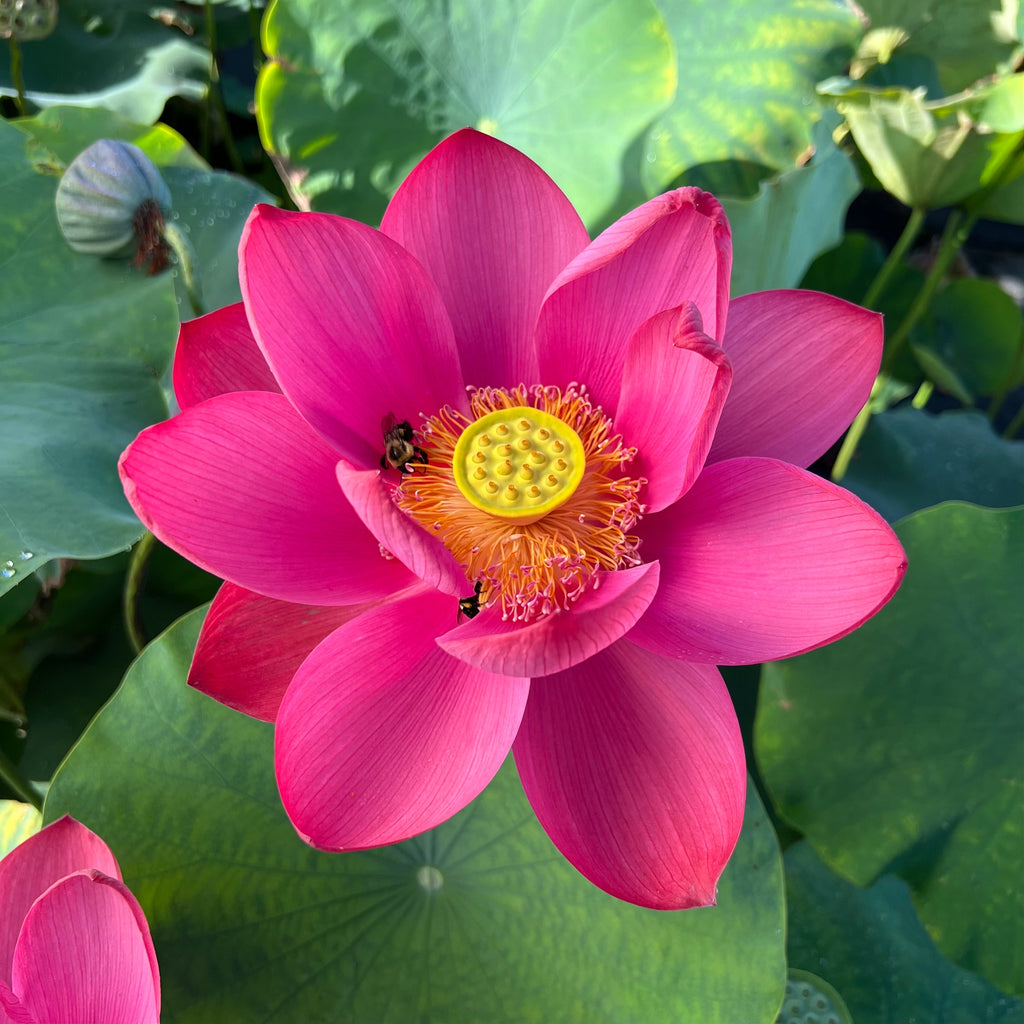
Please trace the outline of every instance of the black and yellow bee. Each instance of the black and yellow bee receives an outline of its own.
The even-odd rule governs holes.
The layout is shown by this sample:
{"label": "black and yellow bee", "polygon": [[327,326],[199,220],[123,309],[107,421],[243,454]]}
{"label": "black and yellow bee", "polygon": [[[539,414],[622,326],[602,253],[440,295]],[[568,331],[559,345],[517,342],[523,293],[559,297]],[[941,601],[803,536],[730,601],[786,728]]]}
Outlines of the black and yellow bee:
{"label": "black and yellow bee", "polygon": [[405,474],[413,472],[410,463],[426,464],[428,460],[426,453],[413,443],[415,439],[414,432],[409,420],[398,421],[394,413],[390,413],[381,421],[385,447],[385,452],[380,461],[381,469],[387,469],[389,465]]}
{"label": "black and yellow bee", "polygon": [[477,580],[474,585],[474,591],[473,595],[459,600],[458,605],[458,618],[464,615],[468,619],[474,618],[480,611],[481,594],[483,587],[483,581]]}

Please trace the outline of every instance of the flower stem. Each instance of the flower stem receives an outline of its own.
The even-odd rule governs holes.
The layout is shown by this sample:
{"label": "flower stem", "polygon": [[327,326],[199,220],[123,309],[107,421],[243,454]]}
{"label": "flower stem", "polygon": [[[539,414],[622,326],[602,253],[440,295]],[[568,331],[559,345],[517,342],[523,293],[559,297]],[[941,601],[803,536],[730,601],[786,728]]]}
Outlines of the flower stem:
{"label": "flower stem", "polygon": [[[836,458],[831,474],[832,481],[838,483],[843,479],[873,413],[872,398],[869,397],[848,430]],[[880,374],[876,379],[872,394],[881,389],[881,384],[889,379]]]}
{"label": "flower stem", "polygon": [[139,655],[147,642],[141,612],[141,595],[150,560],[156,543],[156,538],[151,532],[146,531],[133,549],[130,559],[123,594],[123,615],[126,632],[134,654]]}
{"label": "flower stem", "polygon": [[969,235],[978,214],[966,217],[963,209],[957,208],[950,214],[931,268],[921,288],[903,319],[889,340],[882,363],[882,373],[889,371],[910,335],[928,308],[934,294],[964,242]]}
{"label": "flower stem", "polygon": [[25,801],[41,812],[43,804],[43,798],[28,779],[26,779],[14,762],[0,748],[0,776],[10,789]]}
{"label": "flower stem", "polygon": [[161,229],[162,236],[174,253],[181,270],[183,280],[191,307],[196,317],[205,313],[201,295],[201,287],[195,272],[196,259],[194,249],[185,234],[173,222],[165,221]]}
{"label": "flower stem", "polygon": [[20,45],[17,39],[12,35],[9,39],[10,53],[10,67],[12,82],[16,90],[15,103],[20,116],[28,116],[28,110],[25,95],[25,85],[22,70],[22,54]]}
{"label": "flower stem", "polygon": [[898,240],[866,292],[861,304],[866,307],[873,308],[887,286],[892,275],[902,262],[904,257],[919,234],[925,220],[926,210],[916,207],[911,209],[909,218]]}
{"label": "flower stem", "polygon": [[934,384],[929,380],[924,380],[920,386],[911,403],[914,409],[923,409],[929,401],[934,390]]}

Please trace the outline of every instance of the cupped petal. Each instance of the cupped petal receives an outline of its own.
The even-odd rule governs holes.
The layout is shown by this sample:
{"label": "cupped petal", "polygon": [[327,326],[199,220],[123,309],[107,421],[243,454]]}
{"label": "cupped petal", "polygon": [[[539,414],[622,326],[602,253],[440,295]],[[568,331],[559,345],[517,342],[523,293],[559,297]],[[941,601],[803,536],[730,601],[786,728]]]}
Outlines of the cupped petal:
{"label": "cupped petal", "polygon": [[720,342],[725,325],[731,267],[731,235],[722,207],[710,194],[688,186],[659,196],[636,208],[605,230],[559,274],[544,299],[537,325],[538,357],[543,382],[563,386],[575,380],[587,386],[593,399],[613,416],[618,398],[627,343],[639,326],[655,314],[690,301],[698,308],[707,335]]}
{"label": "cupped petal", "polygon": [[164,543],[208,571],[266,596],[307,604],[349,604],[382,597],[413,582],[401,563],[383,558],[376,540],[364,527],[339,489],[335,474],[337,455],[302,419],[283,395],[259,392],[219,395],[141,433],[120,458],[120,473],[128,500],[144,524]]}
{"label": "cupped petal", "polygon": [[390,202],[380,228],[421,261],[441,293],[453,324],[465,381],[476,386],[505,386],[539,383],[533,330],[543,297],[554,278],[589,242],[586,229],[567,198],[545,172],[520,152],[490,136],[465,128],[446,139],[428,154],[409,175]]}
{"label": "cupped petal", "polygon": [[631,475],[646,477],[647,483],[642,494],[646,512],[657,512],[673,502],[691,486],[703,466],[729,391],[732,372],[727,356],[713,340],[703,333],[700,313],[692,302],[657,314],[642,325],[633,336],[627,349],[615,426],[627,444],[637,449],[637,456],[630,466]]}
{"label": "cupped petal", "polygon": [[654,909],[681,909],[715,904],[716,883],[736,843],[742,823],[746,782],[743,744],[733,707],[721,676],[713,666],[683,663],[647,652],[624,639],[577,667],[533,682],[527,708],[513,750],[524,789],[543,827],[561,852],[588,879],[617,898]]}
{"label": "cupped petal", "polygon": [[806,468],[836,442],[868,398],[883,354],[883,316],[830,295],[810,291],[780,290],[745,295],[732,301],[723,346],[733,364],[733,384],[713,441],[709,462],[743,456],[767,456]]}
{"label": "cupped petal", "polygon": [[243,303],[238,302],[181,324],[173,366],[173,386],[179,406],[183,409],[220,394],[244,391],[281,391],[251,332]]}
{"label": "cupped petal", "polygon": [[423,530],[395,505],[391,496],[391,488],[379,471],[359,469],[342,459],[336,467],[337,479],[344,494],[368,531],[376,538],[381,548],[427,585],[458,599],[464,596],[469,585],[464,570],[441,541]]}
{"label": "cupped petal", "polygon": [[23,920],[36,899],[58,880],[76,871],[93,868],[119,879],[120,873],[116,860],[104,841],[79,822],[68,816],[64,816],[21,843],[0,860],[0,904],[3,908],[0,918],[0,979],[10,979],[14,951]]}
{"label": "cupped petal", "polygon": [[649,609],[629,637],[650,650],[676,658],[720,664],[745,664],[784,658],[818,647],[850,632],[882,607],[897,590],[906,568],[906,556],[895,534],[876,512],[847,491],[795,466],[769,459],[748,458],[710,464],[684,498],[662,513],[645,518],[639,529],[645,556],[662,560],[661,586]]}
{"label": "cupped petal", "polygon": [[107,1024],[145,1024],[160,1021],[160,984],[157,963],[146,919],[133,895],[121,882],[93,869],[76,873],[60,880],[35,902],[24,922],[14,957],[11,986],[38,1021],[101,1021]]}
{"label": "cupped petal", "polygon": [[363,468],[377,464],[383,450],[382,421],[392,412],[399,421],[430,415],[446,403],[465,412],[467,404],[452,327],[439,292],[420,264],[392,239],[359,222],[327,214],[286,212],[260,204],[249,217],[240,242],[240,284],[254,334],[282,389],[305,419],[343,455]]}
{"label": "cupped petal", "polygon": [[359,849],[397,842],[442,823],[480,793],[500,767],[515,737],[529,690],[529,679],[495,675],[472,667],[443,652],[433,640],[456,618],[457,602],[426,589],[370,611],[335,631],[314,650],[299,669],[281,704],[276,724],[276,771],[283,804],[297,831],[311,845],[328,850]]}
{"label": "cupped petal", "polygon": [[497,604],[480,612],[476,617],[439,637],[437,642],[446,651],[459,659],[486,671],[521,676],[538,677],[565,670],[586,660],[624,636],[635,624],[653,600],[658,585],[659,565],[654,562],[628,569],[597,574],[595,587],[580,597],[570,610],[545,615],[525,624],[504,619]]}
{"label": "cupped petal", "polygon": [[282,698],[296,671],[313,649],[333,631],[376,605],[377,601],[341,606],[316,606],[290,603],[268,598],[230,583],[224,583],[218,591],[204,620],[188,677],[188,684],[227,706],[263,721],[274,722]]}

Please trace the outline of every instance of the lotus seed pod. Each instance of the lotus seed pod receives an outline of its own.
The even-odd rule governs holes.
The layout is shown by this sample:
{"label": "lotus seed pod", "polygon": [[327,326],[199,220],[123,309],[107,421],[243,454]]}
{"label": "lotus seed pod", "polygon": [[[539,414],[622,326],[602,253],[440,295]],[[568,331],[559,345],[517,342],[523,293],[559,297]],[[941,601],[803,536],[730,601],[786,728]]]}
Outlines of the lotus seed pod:
{"label": "lotus seed pod", "polygon": [[777,1024],[851,1024],[852,1019],[844,1002],[834,988],[820,978],[808,972],[791,968],[788,972],[784,1001],[777,1018]]}
{"label": "lotus seed pod", "polygon": [[13,38],[18,41],[33,41],[45,38],[51,34],[56,26],[58,13],[57,0],[0,0],[0,39]]}
{"label": "lotus seed pod", "polygon": [[166,184],[152,161],[136,146],[117,140],[101,139],[86,148],[74,159],[63,174],[56,193],[56,208],[59,225],[68,244],[76,251],[103,257],[123,257],[135,252],[138,265],[153,258],[154,245],[159,246],[158,237],[164,214],[171,206],[171,197]]}

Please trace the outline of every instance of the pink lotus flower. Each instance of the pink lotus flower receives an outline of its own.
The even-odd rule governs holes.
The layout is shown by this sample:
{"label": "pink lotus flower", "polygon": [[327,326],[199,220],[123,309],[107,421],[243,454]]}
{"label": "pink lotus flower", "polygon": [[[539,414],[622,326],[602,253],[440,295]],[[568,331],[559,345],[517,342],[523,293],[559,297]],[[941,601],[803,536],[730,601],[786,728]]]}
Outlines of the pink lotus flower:
{"label": "pink lotus flower", "polygon": [[525,156],[487,136],[465,129],[440,144],[413,170],[388,207],[380,231],[341,217],[256,208],[239,246],[243,302],[183,325],[174,371],[181,414],[142,433],[121,458],[121,474],[131,505],[160,540],[226,580],[209,611],[191,669],[190,683],[231,707],[276,723],[276,771],[284,807],[302,838],[319,849],[360,849],[402,840],[445,821],[483,790],[512,748],[528,799],[555,846],[589,879],[619,898],[658,909],[709,905],[741,827],[747,775],[736,717],[716,663],[754,663],[807,651],[853,630],[893,595],[905,569],[904,553],[888,526],[856,497],[803,470],[838,438],[868,395],[882,353],[881,317],[827,295],[783,290],[727,300],[732,248],[726,218],[713,196],[687,187],[649,201],[590,242],[578,215],[552,181]]}
{"label": "pink lotus flower", "polygon": [[145,916],[131,892],[123,885],[118,865],[104,841],[67,815],[18,845],[0,863],[0,1024],[43,1022],[126,1024],[159,1021],[160,983],[156,958]]}

